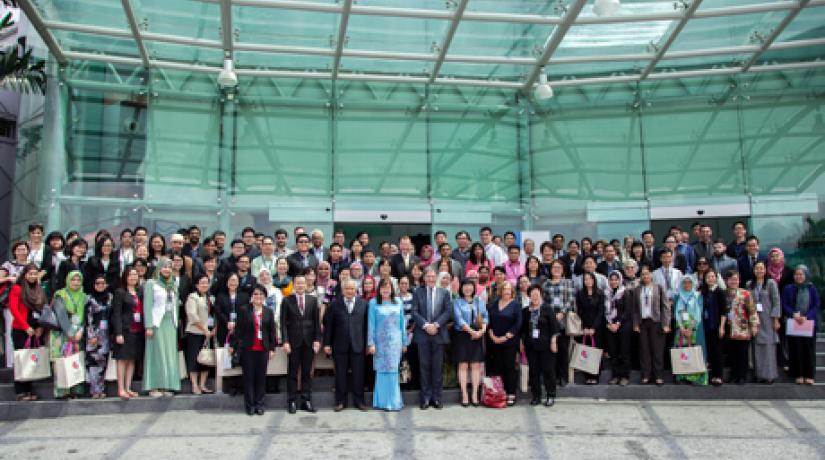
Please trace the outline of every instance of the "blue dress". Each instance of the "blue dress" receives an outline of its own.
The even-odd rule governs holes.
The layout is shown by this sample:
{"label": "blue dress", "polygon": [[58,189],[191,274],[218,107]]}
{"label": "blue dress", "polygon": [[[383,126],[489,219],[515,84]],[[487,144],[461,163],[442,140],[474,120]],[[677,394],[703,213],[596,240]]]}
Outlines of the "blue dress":
{"label": "blue dress", "polygon": [[367,346],[374,346],[376,350],[373,360],[373,366],[376,373],[376,377],[373,398],[373,407],[388,410],[399,410],[403,407],[399,379],[399,366],[402,354],[402,348],[409,344],[406,335],[406,321],[404,315],[403,303],[398,299],[394,299],[393,303],[387,302],[378,305],[375,298],[369,301]]}

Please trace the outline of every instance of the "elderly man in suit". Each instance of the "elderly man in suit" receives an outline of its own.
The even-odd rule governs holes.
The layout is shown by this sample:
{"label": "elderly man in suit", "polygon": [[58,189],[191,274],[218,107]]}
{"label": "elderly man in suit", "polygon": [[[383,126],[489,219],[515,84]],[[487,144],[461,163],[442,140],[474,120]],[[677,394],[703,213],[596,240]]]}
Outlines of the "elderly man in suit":
{"label": "elderly man in suit", "polygon": [[419,354],[421,390],[420,394],[421,402],[420,406],[422,410],[431,406],[437,409],[442,409],[442,374],[444,347],[450,341],[446,324],[450,318],[452,307],[449,291],[435,286],[436,274],[432,268],[427,268],[424,276],[425,286],[420,287],[413,293],[412,308],[412,318],[416,325],[413,338],[413,342],[417,345]]}
{"label": "elderly man in suit", "polygon": [[630,298],[634,331],[640,334],[641,384],[647,384],[654,377],[656,385],[664,385],[663,377],[665,342],[666,334],[670,333],[671,313],[671,303],[666,300],[665,289],[653,282],[653,277],[649,267],[643,265],[640,277],[640,285],[632,291]]}
{"label": "elderly man in suit", "polygon": [[296,404],[298,372],[301,372],[301,394],[302,400],[301,409],[310,412],[316,411],[311,402],[311,371],[314,355],[319,351],[322,338],[320,323],[319,309],[317,298],[306,293],[306,279],[302,274],[293,279],[294,293],[283,300],[280,313],[281,336],[284,343],[283,347],[288,356],[288,412],[293,415],[297,410]]}
{"label": "elderly man in suit", "polygon": [[337,413],[345,408],[347,400],[347,372],[352,371],[352,384],[350,388],[355,406],[363,411],[367,410],[364,397],[365,361],[365,344],[367,331],[368,303],[361,298],[356,297],[357,283],[352,280],[347,280],[342,287],[343,297],[335,299],[327,310],[324,319],[324,352],[333,358],[335,370],[335,391],[336,405],[334,409]]}
{"label": "elderly man in suit", "polygon": [[390,258],[392,276],[398,279],[405,275],[409,275],[413,265],[419,263],[419,259],[414,253],[411,238],[405,234],[399,240],[399,253]]}

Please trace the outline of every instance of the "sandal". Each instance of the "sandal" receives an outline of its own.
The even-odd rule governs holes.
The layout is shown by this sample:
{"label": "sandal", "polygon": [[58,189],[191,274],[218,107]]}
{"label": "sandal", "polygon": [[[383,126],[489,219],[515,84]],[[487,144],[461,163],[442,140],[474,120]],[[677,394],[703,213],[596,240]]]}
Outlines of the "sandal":
{"label": "sandal", "polygon": [[795,381],[795,383],[801,385],[805,383],[805,382],[804,378],[800,377],[798,377]]}
{"label": "sandal", "polygon": [[814,383],[814,379],[812,379],[808,378],[810,379],[805,379],[805,384],[808,385],[813,385]]}
{"label": "sandal", "polygon": [[150,396],[154,398],[159,398],[165,395],[162,392],[158,390],[153,390],[149,392],[149,396]]}
{"label": "sandal", "polygon": [[201,387],[201,392],[204,394],[213,394],[214,392],[215,391],[206,387]]}
{"label": "sandal", "polygon": [[126,392],[119,392],[118,395],[120,399],[124,401],[128,401],[130,399],[130,395]]}
{"label": "sandal", "polygon": [[29,401],[28,396],[27,394],[23,393],[24,394],[20,394],[16,395],[16,401],[20,402],[21,401]]}
{"label": "sandal", "polygon": [[139,397],[139,393],[129,390],[127,390],[127,394],[132,398],[136,398]]}
{"label": "sandal", "polygon": [[511,406],[515,405],[515,396],[508,396],[507,399],[507,406]]}

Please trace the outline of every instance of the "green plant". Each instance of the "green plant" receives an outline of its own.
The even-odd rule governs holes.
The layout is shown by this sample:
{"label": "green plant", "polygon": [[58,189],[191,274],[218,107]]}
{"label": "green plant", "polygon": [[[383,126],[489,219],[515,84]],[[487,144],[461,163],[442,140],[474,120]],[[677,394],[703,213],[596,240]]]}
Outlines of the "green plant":
{"label": "green plant", "polygon": [[[25,38],[20,38],[16,44],[8,46],[0,51],[0,88],[18,92],[44,94],[46,84],[45,61],[33,58],[32,49],[25,46]],[[15,24],[11,12],[7,12],[0,21],[0,33]],[[17,7],[15,0],[3,0],[3,4],[7,7]]]}

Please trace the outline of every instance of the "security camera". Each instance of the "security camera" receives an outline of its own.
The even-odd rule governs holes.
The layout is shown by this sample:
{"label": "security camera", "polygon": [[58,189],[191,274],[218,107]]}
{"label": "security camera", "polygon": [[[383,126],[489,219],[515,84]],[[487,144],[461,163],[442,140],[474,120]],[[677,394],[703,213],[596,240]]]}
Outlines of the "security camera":
{"label": "security camera", "polygon": [[381,220],[387,220],[388,216],[387,214],[380,214],[380,216],[379,216]]}
{"label": "security camera", "polygon": [[705,211],[702,209],[700,209],[696,211],[697,215],[704,215]]}

